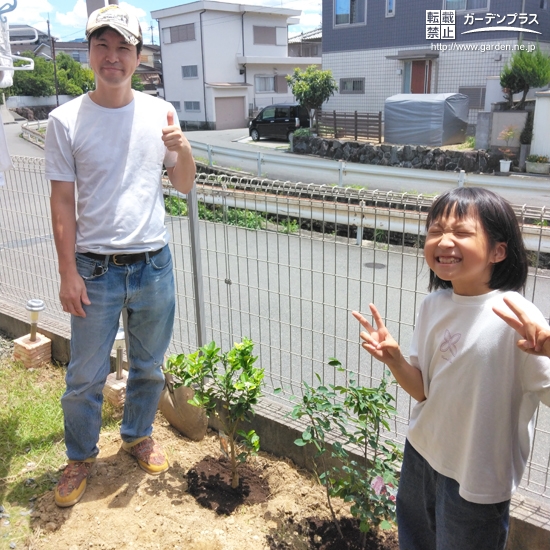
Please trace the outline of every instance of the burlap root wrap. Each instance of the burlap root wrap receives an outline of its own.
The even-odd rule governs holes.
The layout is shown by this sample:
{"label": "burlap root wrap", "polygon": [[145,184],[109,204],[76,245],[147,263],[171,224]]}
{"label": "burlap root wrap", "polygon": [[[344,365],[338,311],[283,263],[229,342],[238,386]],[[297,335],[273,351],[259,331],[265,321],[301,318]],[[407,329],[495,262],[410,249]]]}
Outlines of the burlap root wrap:
{"label": "burlap root wrap", "polygon": [[188,387],[182,386],[174,389],[174,380],[171,374],[165,372],[165,386],[162,392],[159,402],[159,409],[171,425],[183,435],[188,438],[195,441],[199,441],[205,436],[208,425],[208,419],[203,408],[194,406],[187,402],[195,395],[193,389]]}

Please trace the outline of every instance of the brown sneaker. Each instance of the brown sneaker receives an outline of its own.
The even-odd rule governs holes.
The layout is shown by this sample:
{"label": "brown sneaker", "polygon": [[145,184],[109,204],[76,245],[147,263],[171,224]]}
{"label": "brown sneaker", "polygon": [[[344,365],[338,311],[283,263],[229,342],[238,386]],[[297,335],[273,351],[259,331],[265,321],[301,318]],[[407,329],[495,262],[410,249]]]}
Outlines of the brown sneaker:
{"label": "brown sneaker", "polygon": [[73,461],[69,460],[68,464],[63,471],[62,475],[55,489],[54,498],[56,505],[60,507],[67,507],[72,506],[78,502],[82,497],[86,489],[87,483],[87,479],[91,472],[94,462],[93,458],[86,461]]}
{"label": "brown sneaker", "polygon": [[123,442],[122,448],[136,458],[140,467],[149,474],[157,475],[167,470],[169,465],[161,446],[150,437],[146,437],[130,443]]}

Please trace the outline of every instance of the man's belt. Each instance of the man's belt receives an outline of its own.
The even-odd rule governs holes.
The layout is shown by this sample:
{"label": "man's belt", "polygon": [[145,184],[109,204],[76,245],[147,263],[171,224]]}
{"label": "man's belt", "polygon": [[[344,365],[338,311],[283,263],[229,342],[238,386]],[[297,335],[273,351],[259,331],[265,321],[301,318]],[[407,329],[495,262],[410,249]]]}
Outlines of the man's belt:
{"label": "man's belt", "polygon": [[104,262],[107,258],[110,263],[119,266],[130,265],[147,259],[147,254],[149,258],[159,255],[163,248],[157,250],[145,253],[146,252],[130,254],[132,253],[124,253],[108,255],[97,254],[91,252],[81,253],[86,257]]}

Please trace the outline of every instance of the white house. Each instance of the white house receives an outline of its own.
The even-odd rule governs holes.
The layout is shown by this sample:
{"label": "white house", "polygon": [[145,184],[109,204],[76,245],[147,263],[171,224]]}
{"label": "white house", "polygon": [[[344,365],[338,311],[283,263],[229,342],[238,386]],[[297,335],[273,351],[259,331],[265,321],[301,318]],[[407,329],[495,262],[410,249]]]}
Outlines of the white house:
{"label": "white house", "polygon": [[303,69],[310,65],[322,66],[320,57],[288,57],[288,25],[298,24],[299,10],[210,1],[206,0],[154,11],[151,16],[158,20],[163,70],[165,98],[175,106],[180,120],[185,126],[222,129],[245,127],[250,111],[270,104],[293,101],[293,97],[285,78],[296,67]]}

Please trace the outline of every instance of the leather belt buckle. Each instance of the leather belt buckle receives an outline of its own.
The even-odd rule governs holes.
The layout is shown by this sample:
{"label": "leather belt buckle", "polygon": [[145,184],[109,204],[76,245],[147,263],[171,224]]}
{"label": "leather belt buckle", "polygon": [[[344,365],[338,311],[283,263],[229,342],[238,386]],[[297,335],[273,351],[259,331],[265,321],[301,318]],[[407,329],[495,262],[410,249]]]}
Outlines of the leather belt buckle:
{"label": "leather belt buckle", "polygon": [[117,258],[119,255],[122,259],[123,258],[128,255],[125,254],[115,254],[111,256],[111,260],[114,265],[119,266],[123,266],[127,264],[125,263],[118,263]]}

